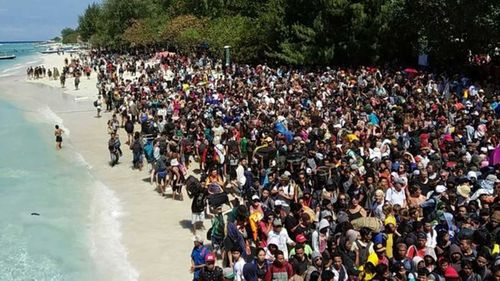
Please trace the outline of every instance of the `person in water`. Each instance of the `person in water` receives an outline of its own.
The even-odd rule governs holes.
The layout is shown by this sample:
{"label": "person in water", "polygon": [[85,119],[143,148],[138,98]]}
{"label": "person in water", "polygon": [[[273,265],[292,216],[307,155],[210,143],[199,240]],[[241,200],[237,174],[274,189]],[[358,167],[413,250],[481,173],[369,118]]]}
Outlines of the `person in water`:
{"label": "person in water", "polygon": [[59,150],[62,148],[62,134],[65,132],[57,125],[55,125],[55,129],[54,134],[56,138],[56,149]]}

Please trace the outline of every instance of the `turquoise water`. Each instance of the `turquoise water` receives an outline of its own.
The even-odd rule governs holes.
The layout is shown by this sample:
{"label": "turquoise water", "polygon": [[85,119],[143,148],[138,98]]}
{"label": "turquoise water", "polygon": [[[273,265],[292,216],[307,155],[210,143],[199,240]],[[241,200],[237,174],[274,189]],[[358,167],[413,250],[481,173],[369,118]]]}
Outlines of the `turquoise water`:
{"label": "turquoise water", "polygon": [[[37,128],[25,119],[23,111],[10,104],[0,101],[0,120],[10,120],[0,123],[0,159],[4,159],[0,165],[0,224],[3,228],[0,232],[0,280],[94,280],[92,272],[94,272],[93,263],[88,250],[89,239],[87,230],[89,193],[87,187],[90,182],[81,171],[82,167],[75,164],[54,149],[54,144],[50,142],[52,129],[49,124]],[[34,216],[30,214],[39,212],[40,216]],[[40,128],[48,131],[43,134]]]}
{"label": "turquoise water", "polygon": [[[51,280],[116,280],[125,281],[138,279],[138,273],[127,260],[127,251],[121,243],[121,236],[119,218],[122,214],[121,202],[113,191],[93,176],[92,168],[78,152],[72,147],[70,131],[64,127],[64,120],[57,115],[56,108],[50,108],[49,104],[53,103],[60,110],[80,110],[71,97],[65,95],[58,89],[22,82],[27,67],[39,65],[42,60],[39,51],[45,49],[34,43],[0,43],[0,52],[7,53],[17,51],[17,60],[0,61],[0,164],[0,281]],[[66,129],[62,151],[56,151],[53,133],[55,123]],[[2,95],[11,96],[13,93],[29,97],[28,105],[21,101],[7,102]],[[61,94],[60,101],[54,102],[58,94]],[[51,101],[40,97],[49,97]],[[32,213],[41,214],[33,217]]]}
{"label": "turquoise water", "polygon": [[12,75],[20,71],[20,72],[24,73],[25,69],[29,66],[36,66],[42,61],[33,55],[37,54],[46,48],[38,45],[38,43],[18,43],[0,42],[0,54],[16,55],[16,59],[10,60],[0,60],[0,77],[4,77]]}

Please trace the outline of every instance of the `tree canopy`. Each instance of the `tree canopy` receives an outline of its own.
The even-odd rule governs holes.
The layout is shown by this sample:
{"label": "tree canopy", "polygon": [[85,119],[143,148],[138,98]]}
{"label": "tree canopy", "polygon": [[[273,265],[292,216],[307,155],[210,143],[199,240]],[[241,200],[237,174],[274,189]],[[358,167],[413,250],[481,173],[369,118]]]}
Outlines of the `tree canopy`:
{"label": "tree canopy", "polygon": [[387,62],[414,62],[419,54],[428,54],[436,65],[464,61],[466,53],[486,53],[500,41],[500,2],[493,0],[474,1],[466,0],[369,0],[365,1],[347,0],[104,0],[102,4],[90,4],[79,18],[79,25],[76,31],[84,41],[90,41],[93,45],[114,48],[131,46],[136,47],[164,46],[174,48],[182,52],[195,51],[200,44],[207,45],[213,54],[222,55],[222,46],[231,45],[234,60],[241,62],[268,61],[297,65],[352,64],[379,64]]}

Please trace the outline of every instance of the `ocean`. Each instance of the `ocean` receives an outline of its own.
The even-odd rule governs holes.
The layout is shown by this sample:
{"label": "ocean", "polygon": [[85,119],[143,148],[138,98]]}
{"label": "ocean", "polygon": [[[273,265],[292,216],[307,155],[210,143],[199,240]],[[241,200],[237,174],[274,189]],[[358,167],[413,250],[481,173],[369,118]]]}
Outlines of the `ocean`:
{"label": "ocean", "polygon": [[[34,66],[41,62],[37,52],[43,49],[35,43],[0,43],[0,52],[17,52],[17,59],[10,61],[0,61],[0,133],[0,177],[0,280],[76,280],[136,280],[138,275],[126,260],[126,250],[120,242],[121,234],[118,219],[121,213],[121,204],[112,190],[93,177],[90,165],[85,160],[70,144],[71,133],[64,125],[64,121],[43,101],[36,101],[37,109],[29,108],[3,98],[1,94],[9,91],[7,81],[25,79],[25,70],[29,65]],[[62,151],[55,151],[54,123],[66,129]],[[54,90],[47,87],[41,87],[36,90],[43,94],[54,94]]]}
{"label": "ocean", "polygon": [[16,59],[10,60],[0,60],[0,77],[12,76],[21,72],[25,73],[25,69],[30,65],[37,65],[42,61],[38,57],[34,56],[38,52],[43,50],[47,47],[40,46],[35,42],[22,42],[18,43],[6,42],[0,42],[0,55],[16,55]]}

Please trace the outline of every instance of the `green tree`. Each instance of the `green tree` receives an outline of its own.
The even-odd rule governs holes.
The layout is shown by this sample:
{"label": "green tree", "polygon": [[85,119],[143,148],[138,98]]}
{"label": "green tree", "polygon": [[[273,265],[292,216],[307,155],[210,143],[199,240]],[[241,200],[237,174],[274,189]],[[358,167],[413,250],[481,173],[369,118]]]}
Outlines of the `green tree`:
{"label": "green tree", "polygon": [[248,17],[238,16],[226,16],[209,21],[206,33],[206,40],[212,52],[222,58],[224,46],[229,45],[232,49],[232,56],[234,60],[242,62],[247,61],[253,61],[259,57],[260,50],[260,46],[262,46],[257,29],[255,28],[257,25],[256,20]]}
{"label": "green tree", "polygon": [[61,32],[62,42],[64,44],[77,43],[79,34],[77,33],[79,32],[71,28],[67,27],[68,28],[64,28]]}
{"label": "green tree", "polygon": [[201,35],[204,31],[206,24],[206,20],[197,17],[193,15],[183,15],[176,17],[169,21],[168,21],[161,32],[161,40],[173,45],[177,48],[181,50],[187,50],[192,49],[186,45],[189,41],[194,44],[198,44],[201,42],[195,42],[197,37],[202,41]]}
{"label": "green tree", "polygon": [[88,41],[92,35],[98,31],[98,23],[101,16],[101,9],[99,5],[94,3],[87,7],[83,15],[79,16],[79,23],[78,30],[80,34],[83,41]]}

